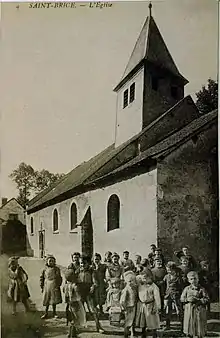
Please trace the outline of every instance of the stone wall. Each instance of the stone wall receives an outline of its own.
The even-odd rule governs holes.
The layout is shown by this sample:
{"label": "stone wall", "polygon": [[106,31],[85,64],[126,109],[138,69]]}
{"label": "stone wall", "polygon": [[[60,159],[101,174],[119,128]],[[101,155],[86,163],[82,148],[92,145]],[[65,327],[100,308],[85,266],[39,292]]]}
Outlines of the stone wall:
{"label": "stone wall", "polygon": [[[143,107],[143,128],[144,128],[159,117],[166,111],[173,106],[180,100],[184,97],[184,91],[183,84],[179,84],[177,80],[175,81],[172,76],[168,73],[164,73],[163,71],[159,70],[155,67],[147,65],[145,68],[144,94]],[[177,89],[177,98],[172,97],[171,92],[171,85],[175,85]],[[153,78],[158,79],[158,86],[157,90],[152,89],[152,84]]]}
{"label": "stone wall", "polygon": [[183,245],[188,245],[192,253],[198,260],[209,259],[213,265],[218,266],[217,258],[218,254],[218,191],[217,187],[218,183],[217,157],[214,149],[217,145],[217,124],[214,124],[208,129],[202,132],[181,146],[163,160],[158,163],[158,200],[157,204],[158,212],[158,243],[170,258],[172,258],[173,251],[181,249]]}
{"label": "stone wall", "polygon": [[200,114],[195,104],[190,96],[188,96],[183,99],[185,100],[180,101],[173,107],[164,114],[155,125],[154,125],[142,135],[141,135],[139,139],[141,151],[145,150],[156,144],[175,132],[180,130],[187,125],[200,116]]}

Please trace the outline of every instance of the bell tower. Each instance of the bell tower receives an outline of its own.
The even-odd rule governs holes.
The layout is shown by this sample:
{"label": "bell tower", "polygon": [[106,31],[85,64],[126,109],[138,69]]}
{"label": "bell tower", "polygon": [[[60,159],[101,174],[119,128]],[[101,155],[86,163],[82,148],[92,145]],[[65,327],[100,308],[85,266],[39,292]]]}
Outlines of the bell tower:
{"label": "bell tower", "polygon": [[184,97],[184,87],[188,82],[180,73],[176,66],[172,57],[169,52],[152,15],[152,5],[150,2],[149,7],[149,14],[144,24],[133,50],[123,75],[120,81],[114,90],[117,94],[117,103],[115,141],[115,146],[118,146],[137,134],[143,129]]}

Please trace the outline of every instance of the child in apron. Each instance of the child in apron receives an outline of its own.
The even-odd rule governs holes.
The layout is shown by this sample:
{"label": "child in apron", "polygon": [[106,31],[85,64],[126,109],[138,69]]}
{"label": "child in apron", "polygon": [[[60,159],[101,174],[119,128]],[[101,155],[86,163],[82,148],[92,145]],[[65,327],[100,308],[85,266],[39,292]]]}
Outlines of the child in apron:
{"label": "child in apron", "polygon": [[56,313],[56,305],[62,303],[62,300],[60,287],[62,283],[62,279],[59,267],[56,266],[56,260],[54,256],[50,255],[46,257],[46,264],[45,268],[42,272],[40,278],[40,286],[42,290],[43,296],[43,304],[46,308],[45,313],[42,317],[42,319],[47,319],[48,315],[49,306],[52,305],[53,311],[53,316],[54,318],[58,318],[58,317]]}
{"label": "child in apron", "polygon": [[153,283],[153,278],[143,272],[141,275],[137,277],[138,285],[138,296],[136,316],[136,326],[142,329],[142,337],[146,337],[146,330],[152,331],[153,338],[157,338],[157,331],[160,327],[160,321],[159,312],[161,309],[161,302],[159,289],[156,284]]}
{"label": "child in apron", "polygon": [[129,271],[124,273],[124,280],[126,284],[124,289],[122,291],[120,301],[122,308],[125,312],[124,333],[124,337],[128,337],[129,335],[129,331],[131,328],[131,337],[134,337],[135,331],[134,324],[136,311],[137,297],[137,291],[136,276],[134,272]]}
{"label": "child in apron", "polygon": [[76,274],[73,270],[69,269],[65,272],[65,279],[66,281],[64,287],[65,301],[68,305],[68,309],[66,313],[67,317],[67,325],[70,321],[70,328],[68,336],[68,338],[73,338],[77,336],[78,330],[81,327],[85,327],[86,323],[86,315],[85,310],[83,306],[77,284],[77,278]]}
{"label": "child in apron", "polygon": [[27,285],[28,276],[24,269],[19,265],[18,261],[19,257],[11,257],[9,260],[8,265],[8,269],[9,281],[8,290],[7,294],[10,301],[12,301],[12,314],[15,315],[16,313],[16,306],[18,302],[22,302],[24,305],[26,312],[30,311],[29,310],[28,299],[30,296],[29,291]]}
{"label": "child in apron", "polygon": [[121,280],[118,278],[112,278],[110,281],[110,286],[108,290],[106,302],[106,308],[109,313],[109,317],[110,325],[112,325],[119,326],[120,324],[122,312],[122,308],[120,303],[121,291]]}
{"label": "child in apron", "polygon": [[194,271],[190,271],[187,275],[188,280],[190,285],[185,287],[181,296],[181,301],[184,305],[184,319],[183,330],[187,337],[193,337],[204,338],[207,330],[207,305],[209,301],[208,295],[205,289],[199,285],[199,280],[198,273]]}

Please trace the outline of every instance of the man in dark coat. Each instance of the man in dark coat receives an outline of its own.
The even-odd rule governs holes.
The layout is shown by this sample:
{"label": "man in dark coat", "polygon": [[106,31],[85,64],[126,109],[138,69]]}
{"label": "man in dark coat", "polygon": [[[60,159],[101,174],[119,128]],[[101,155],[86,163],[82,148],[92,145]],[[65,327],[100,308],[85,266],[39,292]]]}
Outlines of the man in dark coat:
{"label": "man in dark coat", "polygon": [[183,247],[181,251],[176,251],[175,253],[176,257],[180,260],[182,256],[184,256],[188,258],[189,262],[189,266],[190,270],[193,270],[197,268],[197,264],[194,258],[189,252],[189,251],[188,247]]}
{"label": "man in dark coat", "polygon": [[155,244],[151,244],[150,249],[151,251],[148,255],[148,259],[150,263],[151,267],[153,267],[154,263],[155,253],[156,249],[156,245]]}

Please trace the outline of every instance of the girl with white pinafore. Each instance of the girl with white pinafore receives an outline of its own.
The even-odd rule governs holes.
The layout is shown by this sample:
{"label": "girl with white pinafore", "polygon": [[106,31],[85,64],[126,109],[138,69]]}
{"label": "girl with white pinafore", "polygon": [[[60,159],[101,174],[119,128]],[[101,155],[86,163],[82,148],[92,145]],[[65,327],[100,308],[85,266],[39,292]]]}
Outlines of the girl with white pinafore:
{"label": "girl with white pinafore", "polygon": [[143,273],[139,276],[137,276],[138,290],[138,296],[136,316],[136,327],[142,328],[142,337],[146,337],[146,329],[152,331],[153,338],[157,337],[157,331],[160,327],[160,321],[159,312],[161,309],[161,302],[159,289],[150,276]]}

